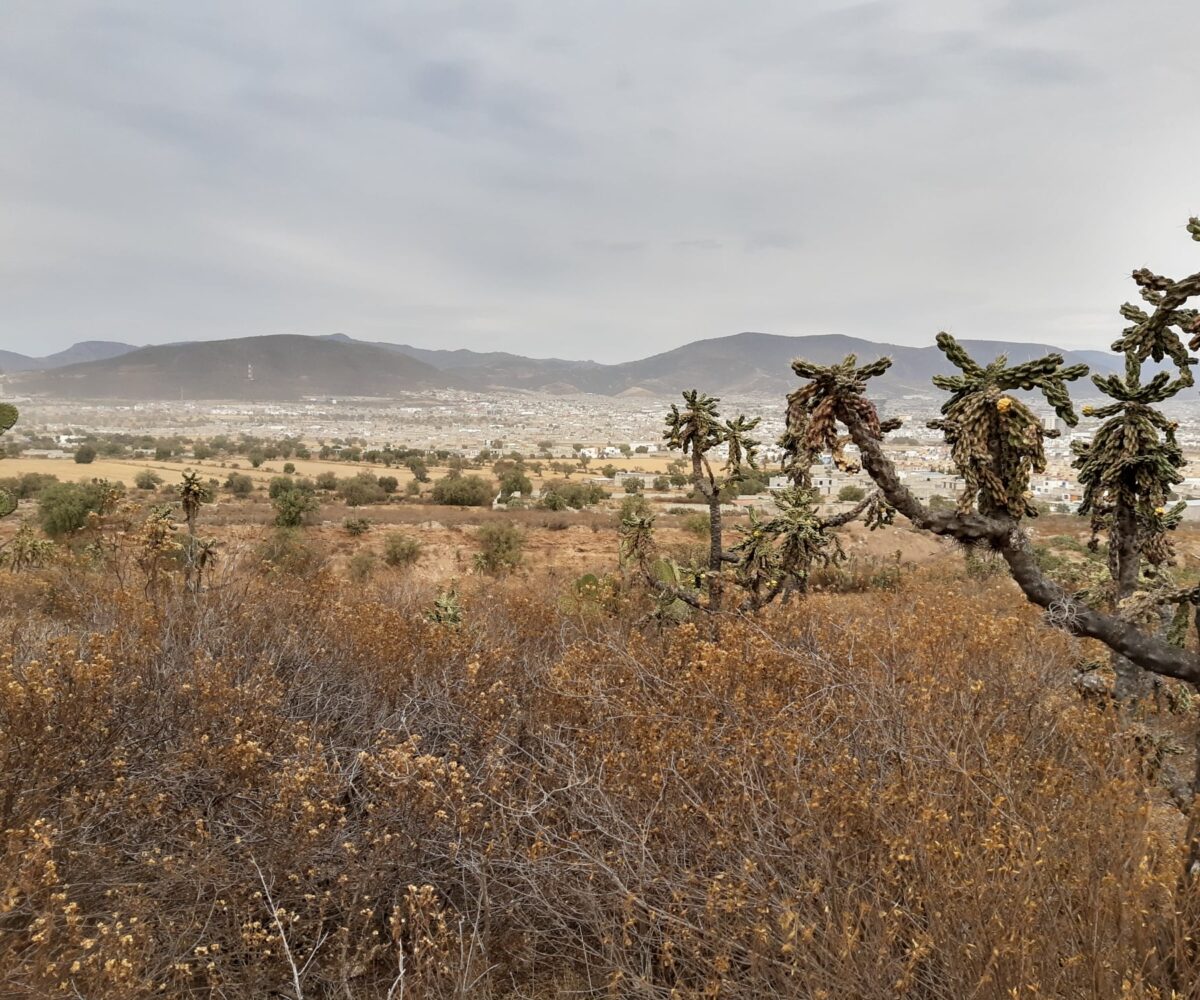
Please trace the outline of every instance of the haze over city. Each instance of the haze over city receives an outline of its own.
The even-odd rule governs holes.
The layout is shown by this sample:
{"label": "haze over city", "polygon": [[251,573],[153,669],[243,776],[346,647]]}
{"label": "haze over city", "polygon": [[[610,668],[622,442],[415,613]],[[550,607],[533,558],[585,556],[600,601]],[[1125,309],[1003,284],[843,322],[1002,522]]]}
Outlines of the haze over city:
{"label": "haze over city", "polygon": [[40,2],[8,2],[0,44],[0,191],[5,199],[0,254],[0,348],[41,356],[88,338],[140,344],[285,333],[346,334],[361,339],[616,362],[747,329],[787,335],[834,333],[925,346],[941,327],[963,336],[1103,348],[1121,325],[1113,306],[1127,297],[1126,274],[1145,257],[1169,272],[1186,269],[1180,218],[1197,208],[1198,132],[1190,126],[1200,73],[1194,45],[1200,6],[1160,0],[1139,5],[1137,18],[1120,2],[629,3],[236,3]]}

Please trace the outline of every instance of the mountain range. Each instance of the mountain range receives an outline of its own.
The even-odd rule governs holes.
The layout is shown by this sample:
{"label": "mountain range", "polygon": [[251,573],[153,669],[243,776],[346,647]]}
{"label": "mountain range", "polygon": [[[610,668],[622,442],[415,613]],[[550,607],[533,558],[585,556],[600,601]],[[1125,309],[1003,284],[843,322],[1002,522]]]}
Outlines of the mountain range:
{"label": "mountain range", "polygon": [[[853,352],[865,361],[885,353],[894,359],[889,373],[871,383],[878,396],[936,395],[930,377],[954,371],[936,346],[914,347],[873,342],[839,335],[787,336],[746,332],[694,342],[638,360],[615,364],[557,359],[536,359],[510,353],[428,349],[388,343],[359,341],[341,334],[319,336],[275,335],[137,347],[109,342],[87,342],[41,359],[0,351],[0,371],[5,372],[5,392],[69,399],[243,399],[280,400],[335,396],[386,397],[397,393],[439,389],[528,391],[557,394],[589,393],[612,396],[670,397],[694,386],[715,394],[786,393],[797,385],[789,363],[798,356],[827,365]],[[1003,353],[1016,363],[1057,351],[1070,363],[1086,362],[1094,373],[1117,372],[1121,357],[1102,351],[1066,351],[1046,345],[995,341],[963,341],[974,357],[985,361]],[[1090,382],[1076,384],[1085,396],[1091,388]]]}
{"label": "mountain range", "polygon": [[33,357],[13,352],[0,350],[0,372],[4,373],[49,370],[75,364],[114,358],[138,349],[133,345],[108,341],[84,341],[75,344],[65,350],[42,357]]}

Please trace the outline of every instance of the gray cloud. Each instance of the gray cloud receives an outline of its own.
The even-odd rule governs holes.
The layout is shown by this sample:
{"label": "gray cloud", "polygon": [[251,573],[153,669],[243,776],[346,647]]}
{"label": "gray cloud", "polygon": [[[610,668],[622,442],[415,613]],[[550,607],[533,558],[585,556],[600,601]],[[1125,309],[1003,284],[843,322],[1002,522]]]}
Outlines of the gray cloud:
{"label": "gray cloud", "polygon": [[920,344],[944,326],[964,336],[1103,346],[1113,337],[1132,266],[1194,271],[1200,260],[1181,225],[1200,205],[1194,167],[1200,145],[1193,107],[1200,72],[1191,50],[1200,8],[1153,0],[1135,10],[1116,0],[877,0],[871,3],[584,0],[566,5],[497,0],[323,3],[312,0],[147,4],[133,0],[82,0],[69,6],[10,0],[0,41],[0,192],[0,347],[39,354],[87,337],[147,342],[282,332],[344,332],[363,338],[618,360],[748,328],[783,333],[836,332]]}

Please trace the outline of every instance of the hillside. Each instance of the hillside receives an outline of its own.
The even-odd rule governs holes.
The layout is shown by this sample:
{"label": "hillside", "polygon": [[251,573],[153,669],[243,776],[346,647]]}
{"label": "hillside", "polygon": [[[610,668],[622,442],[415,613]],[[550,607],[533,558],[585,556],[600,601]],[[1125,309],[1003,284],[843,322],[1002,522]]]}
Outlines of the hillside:
{"label": "hillside", "polygon": [[73,364],[110,359],[137,350],[136,346],[118,342],[104,341],[83,341],[56,353],[41,357],[34,357],[11,351],[0,351],[0,373],[24,372],[55,369]]}
{"label": "hillside", "polygon": [[462,385],[458,379],[406,355],[365,344],[332,342],[321,338],[293,335],[277,335],[226,340],[146,347],[114,358],[17,376],[12,383],[22,391],[71,398],[170,399],[291,399],[314,395],[388,396],[397,392]]}
{"label": "hillside", "polygon": [[[827,365],[852,352],[865,359],[887,354],[893,358],[893,369],[871,386],[882,398],[934,392],[930,377],[953,370],[935,346],[913,347],[883,344],[837,335],[795,337],[747,332],[690,343],[646,358],[619,364],[532,358],[506,352],[435,350],[355,340],[345,335],[319,336],[282,335],[153,346],[110,357],[33,372],[10,367],[12,385],[17,391],[68,398],[239,398],[292,399],[314,395],[388,396],[400,392],[437,388],[488,390],[511,389],[562,394],[581,392],[615,396],[668,396],[693,385],[717,394],[786,393],[796,384],[789,362],[801,356]],[[990,359],[1001,352],[1019,362],[1057,349],[1047,345],[989,341],[964,341],[975,357]],[[1116,356],[1100,351],[1063,351],[1069,363],[1084,362],[1097,372],[1115,371]],[[1075,394],[1087,394],[1091,383],[1081,382]],[[88,345],[78,345],[70,350],[80,354]],[[253,367],[253,382],[247,378],[248,365]]]}

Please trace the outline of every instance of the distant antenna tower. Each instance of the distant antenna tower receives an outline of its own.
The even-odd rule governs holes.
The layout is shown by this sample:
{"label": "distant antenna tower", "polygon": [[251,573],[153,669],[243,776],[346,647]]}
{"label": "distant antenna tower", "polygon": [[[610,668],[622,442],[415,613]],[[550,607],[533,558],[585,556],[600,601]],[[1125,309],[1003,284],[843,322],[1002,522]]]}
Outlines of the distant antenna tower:
{"label": "distant antenna tower", "polygon": [[253,365],[248,363],[247,368],[247,381],[252,382],[254,381]]}

